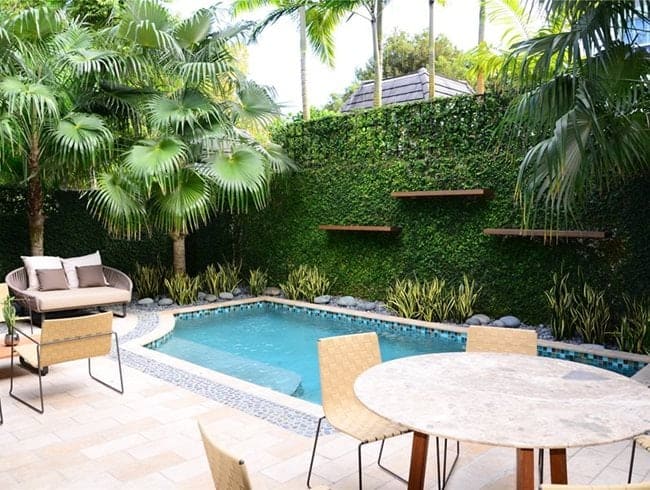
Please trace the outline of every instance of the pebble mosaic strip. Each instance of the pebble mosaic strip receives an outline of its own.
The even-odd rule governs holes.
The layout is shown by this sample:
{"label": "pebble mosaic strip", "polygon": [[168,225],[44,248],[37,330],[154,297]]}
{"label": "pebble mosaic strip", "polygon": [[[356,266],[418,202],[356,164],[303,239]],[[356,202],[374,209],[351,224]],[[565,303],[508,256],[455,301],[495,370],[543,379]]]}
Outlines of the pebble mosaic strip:
{"label": "pebble mosaic strip", "polygon": [[[347,321],[359,325],[365,325],[378,331],[386,329],[402,331],[408,334],[421,335],[429,335],[464,344],[466,343],[466,334],[436,329],[432,329],[401,323],[367,318],[341,313],[333,313],[322,310],[261,301],[242,305],[227,306],[206,310],[177,314],[177,318],[185,320],[221,315],[239,311],[257,309],[267,311],[271,309],[287,311],[308,315]],[[538,346],[538,354],[542,356],[580,362],[614,371],[627,376],[631,376],[646,365],[645,363],[587,353],[541,346]],[[158,341],[155,346],[159,346],[170,337],[166,336]]]}
{"label": "pebble mosaic strip", "polygon": [[[204,377],[171,366],[129,351],[128,349],[121,349],[121,358],[124,363],[143,372],[210,399],[262,419],[298,434],[310,438],[314,436],[318,421],[316,417],[213,381]],[[122,344],[142,336],[154,330],[158,324],[158,315],[154,313],[139,314],[137,326],[126,335],[119,339]],[[335,432],[330,426],[324,423],[321,429],[321,434],[330,434]]]}

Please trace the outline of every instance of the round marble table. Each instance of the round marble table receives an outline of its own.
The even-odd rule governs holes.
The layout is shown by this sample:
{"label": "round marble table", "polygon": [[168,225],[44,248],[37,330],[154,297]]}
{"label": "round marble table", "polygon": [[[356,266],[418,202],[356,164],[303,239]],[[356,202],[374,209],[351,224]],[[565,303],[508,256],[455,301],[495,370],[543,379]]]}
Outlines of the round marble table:
{"label": "round marble table", "polygon": [[415,431],[409,488],[423,488],[428,435],[469,442],[517,448],[517,489],[534,489],[533,448],[550,448],[552,479],[559,483],[566,482],[566,448],[608,443],[631,438],[650,429],[650,389],[624,376],[598,368],[573,362],[547,358],[514,354],[484,353],[446,353],[410,357],[379,364],[361,374],[355,383],[355,392],[360,401],[377,414],[407,426]]}

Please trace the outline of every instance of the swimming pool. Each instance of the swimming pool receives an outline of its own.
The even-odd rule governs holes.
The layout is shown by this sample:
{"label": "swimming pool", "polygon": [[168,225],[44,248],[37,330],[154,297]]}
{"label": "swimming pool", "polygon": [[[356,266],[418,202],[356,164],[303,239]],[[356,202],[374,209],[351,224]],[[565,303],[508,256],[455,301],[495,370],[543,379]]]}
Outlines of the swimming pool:
{"label": "swimming pool", "polygon": [[194,318],[178,318],[171,336],[155,350],[238,378],[316,403],[320,403],[320,387],[317,354],[317,339],[325,337],[364,332],[374,330],[378,332],[383,360],[434,352],[464,351],[464,344],[455,338],[446,338],[399,330],[384,324],[346,315],[331,315],[323,316],[301,309],[294,309],[263,302],[250,309],[235,309],[219,314]]}
{"label": "swimming pool", "polygon": [[[426,353],[463,351],[465,347],[465,333],[456,331],[425,328],[397,321],[388,321],[285,304],[267,301],[249,303],[177,314],[174,329],[162,338],[151,343],[148,347],[183,360],[287,394],[320,404],[320,391],[316,343],[319,338],[375,330],[379,336],[383,360]],[[603,367],[630,376],[646,364],[637,362],[539,345],[539,355],[567,359]]]}

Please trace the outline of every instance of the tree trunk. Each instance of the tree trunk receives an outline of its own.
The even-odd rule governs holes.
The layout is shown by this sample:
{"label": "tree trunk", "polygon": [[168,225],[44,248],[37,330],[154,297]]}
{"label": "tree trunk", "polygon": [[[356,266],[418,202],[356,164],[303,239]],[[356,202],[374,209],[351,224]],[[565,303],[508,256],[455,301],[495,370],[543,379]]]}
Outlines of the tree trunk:
{"label": "tree trunk", "polygon": [[41,183],[39,168],[40,154],[40,143],[38,134],[33,134],[30,143],[30,151],[28,157],[28,169],[29,175],[27,197],[28,224],[31,250],[31,255],[44,255],[44,227],[45,217],[43,212],[44,202],[43,191]]}
{"label": "tree trunk", "polygon": [[433,100],[435,96],[435,39],[434,22],[435,0],[429,0],[429,30],[428,34],[429,54],[428,64],[429,84],[429,94],[428,96],[429,100]]}
{"label": "tree trunk", "polygon": [[379,108],[382,104],[382,92],[383,70],[383,50],[381,44],[382,27],[381,26],[383,14],[383,0],[376,0],[375,5],[375,10],[371,15],[371,23],[373,39],[373,55],[375,63],[374,89],[373,106]]}
{"label": "tree trunk", "polygon": [[308,97],[307,76],[307,44],[306,21],[306,9],[304,6],[299,9],[299,20],[300,42],[300,56],[301,78],[302,104],[303,120],[307,121],[310,120],[310,110]]}
{"label": "tree trunk", "polygon": [[[478,38],[478,42],[479,48],[485,41],[486,8],[485,0],[479,0],[479,19]],[[483,69],[479,68],[477,75],[477,79],[476,88],[477,94],[482,95],[485,93],[485,75]]]}
{"label": "tree trunk", "polygon": [[169,234],[173,242],[173,273],[186,273],[186,266],[185,243],[186,234],[173,232]]}

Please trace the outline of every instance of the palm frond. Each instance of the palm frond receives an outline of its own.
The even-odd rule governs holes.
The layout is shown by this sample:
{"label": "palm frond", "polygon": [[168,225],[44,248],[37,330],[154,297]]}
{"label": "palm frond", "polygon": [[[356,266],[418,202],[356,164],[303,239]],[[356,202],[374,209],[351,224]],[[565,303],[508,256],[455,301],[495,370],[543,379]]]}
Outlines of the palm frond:
{"label": "palm frond", "polygon": [[34,125],[38,125],[48,118],[58,118],[59,114],[59,106],[55,95],[49,87],[39,83],[26,83],[15,77],[6,77],[0,81],[0,96],[6,100],[8,112],[17,115],[29,121]]}
{"label": "palm frond", "polygon": [[270,89],[251,81],[244,81],[240,86],[237,92],[239,103],[233,104],[233,108],[236,120],[246,125],[250,125],[254,127],[265,127],[281,115],[280,108],[273,99]]}
{"label": "palm frond", "polygon": [[23,10],[11,19],[8,24],[8,29],[18,38],[23,40],[34,41],[42,40],[54,33],[58,32],[65,26],[66,22],[64,12],[45,6],[40,7],[30,8]]}
{"label": "palm frond", "polygon": [[134,145],[125,155],[125,163],[129,171],[132,172],[135,178],[144,180],[149,186],[154,178],[161,182],[164,186],[171,181],[174,172],[181,168],[187,158],[187,147],[182,141],[172,137],[162,137],[156,140],[144,140]]}
{"label": "palm frond", "polygon": [[186,19],[181,22],[174,30],[175,37],[178,43],[182,48],[186,49],[199,44],[208,36],[214,19],[213,12],[209,9],[199,9]]}

